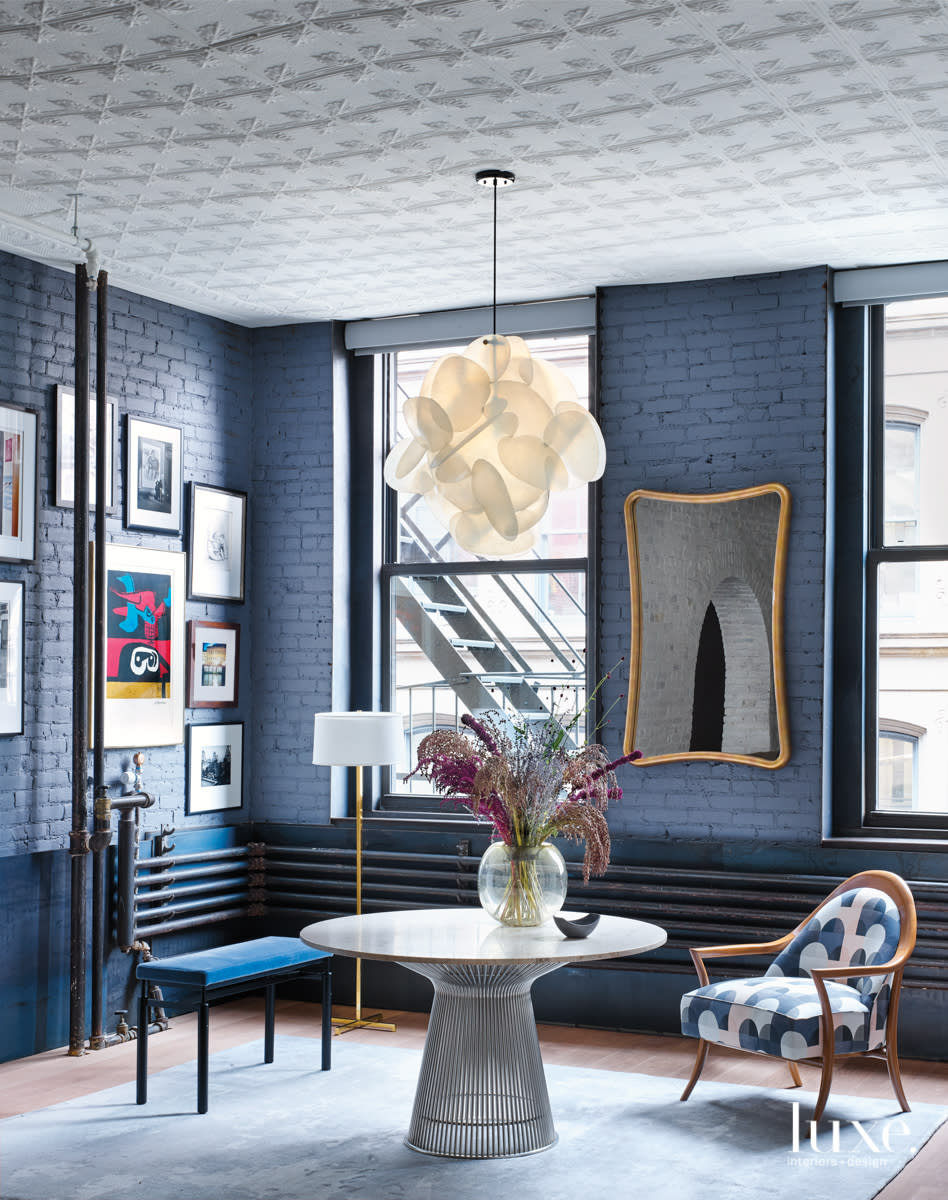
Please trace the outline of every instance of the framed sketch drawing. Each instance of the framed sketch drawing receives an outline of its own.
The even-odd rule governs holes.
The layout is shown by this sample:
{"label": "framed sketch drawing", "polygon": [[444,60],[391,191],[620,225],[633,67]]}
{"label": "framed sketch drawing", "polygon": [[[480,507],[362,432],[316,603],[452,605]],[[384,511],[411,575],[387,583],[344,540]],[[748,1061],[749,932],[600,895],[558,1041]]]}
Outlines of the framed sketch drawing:
{"label": "framed sketch drawing", "polygon": [[125,527],[177,535],[181,532],[182,482],[182,434],[179,428],[163,425],[129,415],[126,420],[125,515]]}
{"label": "framed sketch drawing", "polygon": [[39,436],[39,418],[35,410],[0,403],[0,560],[33,562],[36,555],[36,541],[38,500],[37,481],[37,451]]}
{"label": "framed sketch drawing", "polygon": [[188,673],[187,708],[219,708],[236,706],[238,702],[239,624],[202,620],[190,620],[188,624]]}
{"label": "framed sketch drawing", "polygon": [[106,561],[107,603],[106,622],[104,720],[106,747],[136,747],[181,744],[184,735],[185,659],[184,650],[185,554],[112,543],[107,546]]}
{"label": "framed sketch drawing", "polygon": [[189,552],[190,568],[188,599],[243,602],[247,499],[246,494],[192,482],[191,490]]}
{"label": "framed sketch drawing", "polygon": [[25,586],[22,581],[0,581],[0,735],[23,734],[24,624],[24,596]]}
{"label": "framed sketch drawing", "polygon": [[191,815],[208,812],[242,808],[243,730],[243,722],[227,724],[192,724],[188,726],[186,776],[186,814]]}
{"label": "framed sketch drawing", "polygon": [[790,757],[789,719],[783,647],[784,586],[789,534],[790,494],[783,485],[773,483],[724,493],[680,494],[641,490],[629,494],[625,506],[630,572],[632,632],[625,751],[641,750],[636,765],[689,760],[715,760],[773,769],[782,767]]}
{"label": "framed sketch drawing", "polygon": [[[72,389],[57,386],[56,391],[56,424],[53,502],[55,506],[73,508],[75,501],[75,395]],[[114,450],[118,405],[114,399],[108,397],[106,406],[109,433],[106,442],[106,493],[107,511],[114,511]],[[96,483],[96,431],[97,427],[95,393],[90,396],[90,461],[89,490],[90,508],[95,509]]]}

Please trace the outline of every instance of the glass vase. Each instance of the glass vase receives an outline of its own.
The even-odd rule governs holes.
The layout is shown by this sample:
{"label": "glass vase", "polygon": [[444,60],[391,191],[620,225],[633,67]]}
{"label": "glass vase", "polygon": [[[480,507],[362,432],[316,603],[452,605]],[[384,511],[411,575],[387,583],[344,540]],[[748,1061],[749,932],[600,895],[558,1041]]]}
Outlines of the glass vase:
{"label": "glass vase", "polygon": [[488,848],[481,860],[478,873],[478,891],[480,903],[487,913],[502,924],[512,926],[539,926],[562,908],[567,892],[567,872],[563,857],[555,846],[547,842],[540,845],[520,846],[495,841]]}

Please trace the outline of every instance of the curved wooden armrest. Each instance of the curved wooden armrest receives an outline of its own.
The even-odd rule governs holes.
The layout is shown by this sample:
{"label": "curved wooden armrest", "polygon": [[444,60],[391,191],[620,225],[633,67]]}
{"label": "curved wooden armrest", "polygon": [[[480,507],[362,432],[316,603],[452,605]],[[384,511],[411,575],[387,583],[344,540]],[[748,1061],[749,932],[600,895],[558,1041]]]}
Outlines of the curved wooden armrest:
{"label": "curved wooden armrest", "polygon": [[689,952],[696,969],[701,986],[706,986],[709,981],[708,974],[703,959],[770,954],[778,952],[788,945],[796,931],[770,942],[762,943],[734,944],[725,946],[690,948]]}
{"label": "curved wooden armrest", "polygon": [[850,978],[868,976],[879,976],[891,974],[898,970],[902,967],[909,956],[905,955],[898,955],[884,964],[877,964],[870,966],[855,964],[845,967],[821,968],[813,968],[810,972],[811,976],[823,979]]}

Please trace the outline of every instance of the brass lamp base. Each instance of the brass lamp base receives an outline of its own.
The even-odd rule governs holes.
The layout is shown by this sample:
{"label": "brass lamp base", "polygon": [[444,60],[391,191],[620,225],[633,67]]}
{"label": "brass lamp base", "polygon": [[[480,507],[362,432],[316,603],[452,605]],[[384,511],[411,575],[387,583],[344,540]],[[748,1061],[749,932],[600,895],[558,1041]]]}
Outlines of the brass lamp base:
{"label": "brass lamp base", "polygon": [[355,1029],[369,1028],[395,1032],[398,1028],[395,1024],[382,1021],[383,1013],[376,1013],[369,1016],[363,1017],[359,1016],[352,1018],[333,1018],[332,1023],[334,1027],[333,1035],[338,1036]]}

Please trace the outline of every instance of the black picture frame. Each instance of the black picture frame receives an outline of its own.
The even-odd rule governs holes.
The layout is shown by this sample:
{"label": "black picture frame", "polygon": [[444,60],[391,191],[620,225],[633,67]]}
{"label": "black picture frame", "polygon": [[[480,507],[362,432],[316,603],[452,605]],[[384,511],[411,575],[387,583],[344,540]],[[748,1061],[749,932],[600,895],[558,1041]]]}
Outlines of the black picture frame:
{"label": "black picture frame", "polygon": [[124,497],[125,501],[124,524],[126,529],[147,531],[179,536],[182,528],[183,487],[182,470],[183,439],[182,429],[127,414],[126,422]]}
{"label": "black picture frame", "polygon": [[190,486],[190,513],[188,547],[188,599],[202,601],[245,602],[245,584],[247,493],[193,482]]}
{"label": "black picture frame", "polygon": [[237,811],[243,808],[243,722],[191,724],[187,725],[186,756],[186,815],[196,815],[213,812]]}

